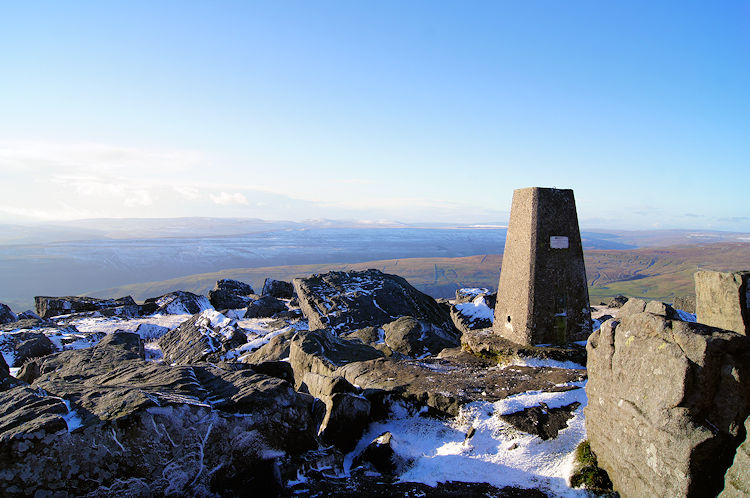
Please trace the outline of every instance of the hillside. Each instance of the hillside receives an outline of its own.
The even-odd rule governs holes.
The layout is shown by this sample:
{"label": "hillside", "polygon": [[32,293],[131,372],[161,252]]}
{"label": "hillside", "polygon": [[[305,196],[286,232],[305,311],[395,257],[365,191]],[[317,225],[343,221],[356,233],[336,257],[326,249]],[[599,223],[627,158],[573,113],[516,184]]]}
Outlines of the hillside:
{"label": "hillside", "polygon": [[[698,269],[711,269],[725,271],[750,268],[750,243],[733,242],[701,245],[684,245],[626,250],[588,250],[584,252],[591,301],[596,303],[618,294],[671,302],[675,296],[693,293],[693,273]],[[457,288],[466,286],[497,287],[502,255],[491,254],[452,258],[419,258],[391,259],[349,264],[316,264],[230,269],[159,281],[120,286],[88,293],[100,297],[131,295],[138,301],[177,289],[205,294],[219,278],[232,278],[247,282],[259,291],[266,277],[284,280],[334,270],[360,270],[375,268],[402,276],[422,291],[437,297],[451,297]]]}

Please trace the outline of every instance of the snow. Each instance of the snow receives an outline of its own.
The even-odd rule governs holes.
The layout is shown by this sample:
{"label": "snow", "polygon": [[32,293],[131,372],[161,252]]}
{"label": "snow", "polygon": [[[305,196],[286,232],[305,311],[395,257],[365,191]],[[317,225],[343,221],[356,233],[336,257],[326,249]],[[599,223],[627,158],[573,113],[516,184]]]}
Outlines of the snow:
{"label": "snow", "polygon": [[584,369],[587,367],[571,361],[562,361],[550,359],[545,359],[525,357],[513,357],[510,362],[502,365],[503,369],[510,366],[547,367],[552,368],[575,369]]}
{"label": "snow", "polygon": [[463,295],[466,296],[476,296],[480,294],[488,294],[490,289],[486,288],[461,288],[458,292]]}
{"label": "snow", "polygon": [[68,410],[67,414],[62,416],[66,423],[68,428],[68,432],[71,432],[77,428],[82,426],[83,424],[82,420],[74,410],[73,410],[69,401],[63,398],[59,398],[65,405]]}
{"label": "snow", "polygon": [[494,310],[487,305],[483,296],[479,296],[471,302],[454,305],[462,315],[472,318],[471,319],[472,321],[484,319],[494,322]]}
{"label": "snow", "polygon": [[[393,434],[391,446],[398,455],[414,462],[398,478],[404,482],[419,482],[432,486],[444,481],[487,482],[498,487],[512,486],[522,488],[535,488],[554,496],[567,497],[588,496],[584,490],[572,489],[568,486],[568,480],[573,471],[575,447],[585,438],[583,413],[586,397],[583,388],[561,393],[538,393],[510,402],[504,400],[494,403],[480,401],[464,406],[456,419],[440,420],[420,416],[399,405],[395,405],[391,417],[385,421],[372,424],[353,452],[345,457],[345,470],[350,471],[352,460],[375,438],[387,431]],[[572,412],[573,417],[555,439],[544,441],[538,437],[521,432],[496,416],[510,407],[535,406],[542,400],[550,406],[564,405],[577,401],[582,404]],[[475,430],[473,437],[467,440],[465,435],[472,426]]]}

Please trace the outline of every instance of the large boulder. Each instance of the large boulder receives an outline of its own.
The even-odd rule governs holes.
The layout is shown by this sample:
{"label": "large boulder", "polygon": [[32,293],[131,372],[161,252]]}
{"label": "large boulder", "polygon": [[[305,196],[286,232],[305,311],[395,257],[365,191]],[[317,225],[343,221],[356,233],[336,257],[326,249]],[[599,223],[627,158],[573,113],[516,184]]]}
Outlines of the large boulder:
{"label": "large boulder", "polygon": [[246,363],[250,363],[254,364],[269,361],[280,361],[289,358],[291,341],[298,331],[294,329],[290,329],[274,335],[264,343],[258,346],[253,351],[242,354],[237,360]]}
{"label": "large boulder", "polygon": [[750,496],[750,416],[745,422],[745,427],[746,439],[737,449],[732,465],[726,473],[724,483],[724,488],[719,497],[722,498],[738,498]]}
{"label": "large boulder", "polygon": [[214,309],[207,297],[184,291],[176,291],[157,297],[146,299],[141,307],[142,314],[169,314],[173,315],[186,314],[194,315],[203,311]]}
{"label": "large boulder", "polygon": [[187,364],[205,361],[217,362],[225,359],[228,352],[246,343],[247,337],[242,328],[238,326],[236,320],[231,319],[214,310],[206,310],[195,315],[176,328],[161,336],[158,341],[161,350],[165,361],[170,364]]}
{"label": "large boulder", "polygon": [[743,423],[750,412],[750,384],[745,381],[750,375],[750,338],[731,332],[694,323],[683,322],[648,313],[641,313],[607,321],[588,339],[588,405],[585,409],[586,428],[591,447],[598,458],[599,466],[608,472],[616,490],[624,496],[714,496],[722,489],[724,473],[731,463],[735,450],[744,437]]}
{"label": "large boulder", "polygon": [[285,312],[288,308],[284,302],[272,296],[264,296],[249,304],[245,313],[244,318],[267,318],[272,317],[278,313]]}
{"label": "large boulder", "polygon": [[250,285],[239,281],[230,279],[222,279],[217,281],[213,289],[208,292],[208,298],[212,306],[218,310],[245,308],[253,299],[254,291]]}
{"label": "large boulder", "polygon": [[626,304],[628,302],[629,298],[623,295],[618,295],[610,299],[609,303],[607,305],[608,308],[620,308]]}
{"label": "large boulder", "polygon": [[18,320],[18,316],[12,311],[10,307],[0,302],[0,324],[4,324],[14,322]]}
{"label": "large boulder", "polygon": [[10,375],[10,371],[9,367],[4,358],[2,354],[0,354],[0,391],[4,391],[21,384],[15,377]]}
{"label": "large boulder", "polygon": [[297,388],[302,384],[305,374],[309,372],[324,375],[332,375],[337,368],[352,363],[383,357],[383,353],[370,346],[358,342],[345,340],[334,335],[330,330],[317,330],[315,331],[300,331],[294,338],[291,344],[289,357],[295,374],[295,381]]}
{"label": "large boulder", "polygon": [[484,295],[479,295],[470,301],[459,303],[451,306],[451,317],[456,328],[463,333],[474,330],[492,327],[494,316],[494,310],[486,304],[486,299]]}
{"label": "large boulder", "polygon": [[338,334],[370,326],[378,327],[404,316],[411,316],[417,319],[429,322],[445,330],[452,331],[453,327],[449,312],[430,297],[414,288],[404,278],[394,275],[386,274],[378,270],[371,269],[366,271],[332,272],[293,280],[301,308],[308,321],[311,330],[328,328]]}
{"label": "large boulder", "polygon": [[100,310],[110,309],[112,314],[120,314],[128,316],[133,316],[138,314],[139,308],[131,296],[114,299],[101,299],[92,297],[80,296],[50,297],[52,296],[35,296],[35,301],[36,313],[43,318],[47,318],[74,313],[102,311]]}
{"label": "large boulder", "polygon": [[40,369],[42,373],[30,387],[17,387],[0,393],[0,470],[0,486],[4,496],[51,495],[64,491],[70,495],[115,496],[237,495],[252,489],[259,495],[279,495],[283,490],[279,477],[278,458],[295,455],[316,447],[314,424],[310,415],[313,397],[295,392],[288,382],[261,374],[240,365],[223,368],[207,364],[171,367],[144,361],[137,334],[116,332],[91,349],[65,352],[45,358]]}
{"label": "large boulder", "polygon": [[42,357],[54,353],[57,349],[51,340],[44,334],[40,332],[24,331],[19,332],[0,334],[0,350],[7,358],[13,358],[9,362],[11,367],[21,367],[28,359]]}
{"label": "large boulder", "polygon": [[407,316],[398,319],[383,326],[385,334],[385,342],[389,348],[408,356],[417,357],[435,355],[446,348],[452,348],[460,346],[460,340],[455,336],[430,322]]}
{"label": "large boulder", "polygon": [[290,282],[275,280],[267,277],[264,282],[261,294],[263,296],[270,296],[281,299],[292,299],[294,295],[294,287]]}
{"label": "large boulder", "polygon": [[644,312],[647,305],[647,303],[645,300],[636,298],[630,298],[622,306],[621,305],[616,317],[621,318],[630,315],[638,314]]}
{"label": "large boulder", "polygon": [[736,332],[745,335],[750,335],[750,293],[747,285],[750,280],[750,271],[727,273],[711,271],[699,271],[694,274],[696,294],[696,318],[698,322]]}

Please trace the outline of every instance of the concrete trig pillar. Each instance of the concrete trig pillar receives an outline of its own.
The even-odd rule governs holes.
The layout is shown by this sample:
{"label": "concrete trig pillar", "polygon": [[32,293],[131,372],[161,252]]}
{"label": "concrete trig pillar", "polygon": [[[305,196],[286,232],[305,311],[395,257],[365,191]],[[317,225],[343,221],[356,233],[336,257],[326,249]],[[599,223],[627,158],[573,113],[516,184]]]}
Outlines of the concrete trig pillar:
{"label": "concrete trig pillar", "polygon": [[523,345],[559,344],[587,339],[591,331],[591,323],[587,285],[583,255],[573,190],[532,187],[514,191],[509,224],[501,268],[495,312],[494,332],[507,339]]}

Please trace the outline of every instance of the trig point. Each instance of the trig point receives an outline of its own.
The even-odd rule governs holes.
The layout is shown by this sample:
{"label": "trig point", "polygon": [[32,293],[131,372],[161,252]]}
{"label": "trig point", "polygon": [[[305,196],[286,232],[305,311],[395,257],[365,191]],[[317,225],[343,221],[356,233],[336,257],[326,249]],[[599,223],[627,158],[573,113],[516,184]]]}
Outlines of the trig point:
{"label": "trig point", "polygon": [[589,300],[582,248],[573,191],[569,189],[560,189],[534,187],[514,190],[509,224],[501,268],[495,312],[494,331],[501,336],[516,343],[525,345],[560,344],[587,339],[591,331]]}

